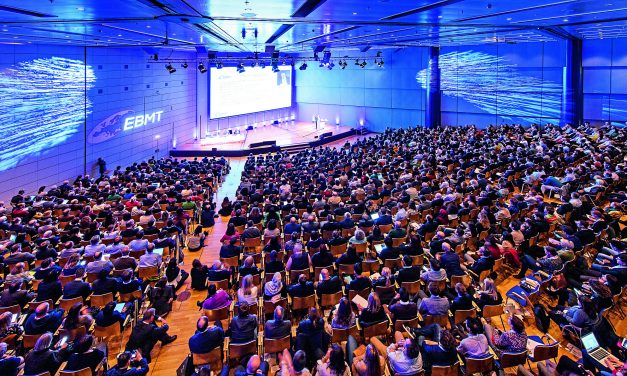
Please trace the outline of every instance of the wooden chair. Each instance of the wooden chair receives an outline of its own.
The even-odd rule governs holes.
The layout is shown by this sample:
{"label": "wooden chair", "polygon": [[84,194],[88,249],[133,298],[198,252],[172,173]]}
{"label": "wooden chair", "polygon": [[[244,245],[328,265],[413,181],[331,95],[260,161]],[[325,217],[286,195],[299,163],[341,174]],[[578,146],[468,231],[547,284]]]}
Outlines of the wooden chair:
{"label": "wooden chair", "polygon": [[14,314],[20,314],[21,312],[21,308],[19,304],[16,304],[16,305],[5,307],[0,307],[0,315],[6,312],[10,312]]}
{"label": "wooden chair", "polygon": [[338,267],[338,271],[339,275],[345,274],[347,275],[351,275],[351,277],[354,273],[354,264],[339,264]]}
{"label": "wooden chair", "polygon": [[32,349],[37,341],[42,335],[43,334],[37,334],[31,335],[23,334],[22,338],[23,344],[24,349],[27,350],[28,349]]}
{"label": "wooden chair", "polygon": [[83,298],[81,297],[75,297],[77,298],[65,299],[61,299],[59,303],[59,307],[63,309],[65,312],[66,315],[68,313],[66,312],[76,304],[79,303],[83,303]]}
{"label": "wooden chair", "polygon": [[90,302],[91,306],[94,306],[100,308],[104,307],[109,302],[113,301],[113,293],[110,292],[105,294],[99,295],[92,294],[90,298]]}
{"label": "wooden chair", "polygon": [[389,327],[389,322],[390,321],[386,320],[363,328],[363,336],[366,343],[371,337],[380,336],[387,336]]}
{"label": "wooden chair", "polygon": [[412,259],[412,266],[422,266],[424,263],[424,254],[420,255],[413,255],[409,257]]}
{"label": "wooden chair", "polygon": [[494,367],[494,356],[490,355],[484,358],[469,358],[471,357],[466,358],[466,374],[468,375],[478,373],[490,372]]}
{"label": "wooden chair", "polygon": [[503,304],[499,304],[501,305],[487,305],[483,307],[482,312],[482,317],[485,318],[489,318],[498,316],[502,324],[503,328],[503,330],[506,330],[504,322],[502,316],[504,313],[504,308]]}
{"label": "wooden chair", "polygon": [[359,332],[357,325],[352,326],[352,327],[345,329],[333,328],[332,330],[331,343],[338,343],[343,342],[348,340],[348,336],[351,335],[355,338],[357,339]]}
{"label": "wooden chair", "polygon": [[230,267],[238,268],[239,266],[239,256],[232,256],[234,257],[224,258],[220,258],[220,260],[225,266],[232,268]]}
{"label": "wooden chair", "polygon": [[118,301],[121,302],[128,302],[134,300],[141,299],[142,297],[142,291],[138,290],[130,293],[120,293],[119,296]]}
{"label": "wooden chair", "polygon": [[309,280],[310,276],[310,270],[308,267],[307,269],[297,270],[290,270],[290,274],[289,275],[290,279],[290,283],[295,283],[298,279],[300,275],[300,274],[304,274]]}
{"label": "wooden chair", "polygon": [[77,327],[77,328],[69,330],[63,328],[59,328],[58,332],[59,338],[68,337],[68,342],[72,341],[77,338],[84,336],[87,332],[87,328],[83,325],[81,325]]}
{"label": "wooden chair", "polygon": [[282,338],[276,339],[272,339],[264,337],[263,342],[263,354],[272,354],[281,352],[285,349],[290,348],[291,344],[291,336],[288,335]]}
{"label": "wooden chair", "polygon": [[87,367],[77,371],[69,371],[61,370],[56,374],[59,376],[92,376],[92,372],[91,368]]}
{"label": "wooden chair", "polygon": [[98,276],[99,272],[88,272],[90,273],[86,273],[86,280],[88,283],[92,283],[98,279]]}
{"label": "wooden chair", "polygon": [[339,256],[346,252],[347,248],[347,243],[343,243],[345,244],[334,245],[330,245],[330,252],[334,257],[338,257]]}
{"label": "wooden chair", "polygon": [[222,348],[219,346],[207,353],[192,353],[192,361],[194,366],[208,365],[212,371],[217,372],[222,369],[223,365],[223,359]]}
{"label": "wooden chair", "polygon": [[39,305],[43,303],[48,303],[49,308],[52,309],[54,306],[54,304],[52,300],[50,299],[42,301],[37,301],[37,300],[29,302],[27,308],[28,312],[34,312]]}
{"label": "wooden chair", "polygon": [[392,271],[398,268],[401,268],[402,266],[402,262],[401,258],[397,258],[393,259],[385,259],[382,266],[390,268]]}
{"label": "wooden chair", "polygon": [[319,277],[320,274],[323,269],[327,269],[330,275],[333,275],[334,273],[334,266],[332,263],[331,265],[319,267],[314,267],[314,272],[313,277],[314,279]]}
{"label": "wooden chair", "polygon": [[276,307],[277,306],[282,306],[280,307],[286,308],[288,304],[288,299],[286,298],[281,298],[275,302],[264,300],[263,303],[263,313],[264,317],[268,317],[273,314]]}
{"label": "wooden chair", "polygon": [[432,368],[431,372],[431,376],[458,376],[460,371],[460,362],[457,362],[451,366],[439,366],[433,365]]}
{"label": "wooden chair", "polygon": [[215,309],[207,310],[209,309],[203,309],[203,315],[207,316],[207,317],[211,323],[212,322],[220,320],[228,320],[229,318],[229,314],[230,308],[231,307],[227,306],[226,307]]}
{"label": "wooden chair", "polygon": [[321,294],[320,299],[320,306],[321,308],[325,308],[334,306],[339,303],[343,295],[343,293],[341,290],[337,292],[332,294]]}
{"label": "wooden chair", "polygon": [[107,326],[103,327],[96,325],[93,333],[94,337],[101,339],[115,337],[123,335],[120,324],[117,322]]}
{"label": "wooden chair", "polygon": [[225,291],[228,291],[229,287],[229,283],[228,278],[227,280],[213,281],[207,280],[206,285],[208,286],[207,287],[211,285],[215,285],[217,290],[219,290],[221,289]]}
{"label": "wooden chair", "polygon": [[142,279],[142,280],[158,278],[159,276],[159,266],[149,266],[147,267],[139,267],[138,270],[138,277]]}
{"label": "wooden chair", "polygon": [[16,348],[17,346],[17,341],[18,337],[17,334],[10,334],[1,339],[0,337],[0,342],[2,343],[6,343],[7,345],[7,350],[12,350]]}
{"label": "wooden chair", "polygon": [[386,225],[379,225],[379,228],[383,234],[387,234],[388,233],[392,230],[393,226],[393,224],[388,224]]}
{"label": "wooden chair", "polygon": [[307,310],[311,307],[315,307],[316,303],[316,299],[314,294],[309,296],[303,297],[293,297],[292,300],[292,310],[294,311],[298,310],[302,311],[303,310]]}
{"label": "wooden chair", "polygon": [[415,328],[419,327],[419,317],[417,317],[412,319],[406,320],[396,320],[394,323],[395,331],[397,331],[402,332],[400,333],[406,332],[405,326],[409,327],[410,328]]}
{"label": "wooden chair", "polygon": [[392,246],[394,247],[398,247],[404,243],[406,239],[407,238],[404,237],[400,238],[392,238]]}
{"label": "wooden chair", "polygon": [[352,301],[353,299],[356,295],[360,295],[362,297],[367,300],[369,295],[371,291],[371,288],[365,288],[367,289],[359,290],[349,290],[348,293],[349,301]]}
{"label": "wooden chair", "polygon": [[247,355],[257,353],[257,339],[249,342],[240,344],[229,343],[228,348],[228,360],[236,359],[240,359]]}
{"label": "wooden chair", "polygon": [[420,291],[421,287],[421,282],[419,279],[418,281],[408,282],[403,282],[401,283],[401,287],[405,288],[408,292],[412,296],[417,294]]}
{"label": "wooden chair", "polygon": [[440,327],[444,328],[448,328],[447,329],[451,327],[449,317],[446,313],[445,315],[425,315],[424,318],[424,326],[425,326],[436,323],[440,325]]}
{"label": "wooden chair", "polygon": [[525,351],[515,353],[507,352],[502,352],[499,357],[500,368],[504,369],[516,367],[519,365],[524,365],[527,360],[528,350],[523,350]]}
{"label": "wooden chair", "polygon": [[60,284],[61,282],[62,287],[65,287],[66,284],[72,281],[76,278],[75,275],[60,275],[59,278]]}
{"label": "wooden chair", "polygon": [[261,237],[257,237],[253,238],[245,238],[244,241],[244,251],[248,251],[248,250],[252,249],[256,251],[261,248],[262,242],[262,241]]}
{"label": "wooden chair", "polygon": [[369,244],[366,242],[363,243],[357,244],[353,244],[353,246],[355,249],[357,254],[364,254],[368,248]]}
{"label": "wooden chair", "polygon": [[[539,343],[535,346],[530,354],[528,354],[527,360],[535,363],[557,358],[559,350],[559,341],[556,341],[551,338],[553,341],[553,343],[547,344],[543,343]],[[534,341],[531,338],[527,341]],[[537,339],[541,341],[543,339],[539,338]]]}
{"label": "wooden chair", "polygon": [[456,310],[454,314],[454,322],[456,325],[464,322],[468,317],[472,317],[473,318],[477,316],[477,312],[474,308],[473,309],[467,310]]}

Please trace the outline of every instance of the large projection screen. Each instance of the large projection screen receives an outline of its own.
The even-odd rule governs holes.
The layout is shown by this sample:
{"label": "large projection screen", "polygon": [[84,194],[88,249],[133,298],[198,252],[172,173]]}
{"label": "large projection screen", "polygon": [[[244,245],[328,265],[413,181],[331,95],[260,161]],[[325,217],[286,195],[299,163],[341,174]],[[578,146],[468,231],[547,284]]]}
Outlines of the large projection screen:
{"label": "large projection screen", "polygon": [[245,72],[238,73],[236,67],[210,68],[210,118],[213,119],[283,108],[292,107],[292,66],[280,66],[278,72],[273,72],[270,67],[262,68],[258,67],[252,68],[247,67]]}

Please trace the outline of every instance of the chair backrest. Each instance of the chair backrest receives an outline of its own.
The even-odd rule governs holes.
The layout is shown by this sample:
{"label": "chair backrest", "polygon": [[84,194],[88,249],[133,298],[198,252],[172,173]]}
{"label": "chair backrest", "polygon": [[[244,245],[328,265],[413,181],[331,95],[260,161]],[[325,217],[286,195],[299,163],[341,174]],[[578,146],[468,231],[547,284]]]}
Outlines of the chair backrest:
{"label": "chair backrest", "polygon": [[74,275],[60,275],[59,278],[59,280],[62,286],[63,287],[68,283],[74,280],[77,277]]}
{"label": "chair backrest", "polygon": [[398,247],[404,243],[406,239],[407,238],[404,237],[400,238],[392,238],[392,246],[394,247]]}
{"label": "chair backrest", "polygon": [[347,249],[347,243],[342,243],[344,244],[334,245],[330,245],[330,253],[334,256],[336,257],[342,255]]}
{"label": "chair backrest", "polygon": [[229,316],[229,311],[230,307],[226,305],[226,307],[215,309],[207,310],[209,309],[203,309],[203,313],[211,322],[219,320],[228,320]]}
{"label": "chair backrest", "polygon": [[375,291],[379,296],[380,297],[391,297],[395,295],[396,289],[394,285],[393,284],[389,286],[375,286]]}
{"label": "chair backrest", "polygon": [[0,307],[0,314],[2,314],[6,312],[10,312],[14,314],[18,314],[21,313],[21,308],[19,304],[16,304],[16,305],[5,307]]}
{"label": "chair backrest", "polygon": [[139,267],[138,270],[138,276],[143,279],[150,278],[158,277],[159,275],[159,267],[157,266],[149,266],[145,267]]}
{"label": "chair backrest", "polygon": [[91,376],[92,372],[91,368],[87,367],[80,370],[74,371],[67,371],[63,370],[59,371],[58,375],[61,376]]}
{"label": "chair backrest", "polygon": [[232,256],[234,257],[224,258],[220,258],[221,262],[225,265],[229,267],[236,267],[236,269],[239,265],[239,257],[237,256]]}
{"label": "chair backrest", "polygon": [[363,330],[364,339],[368,339],[375,336],[383,335],[387,335],[387,333],[389,326],[389,322],[390,321],[386,320],[366,327]]}
{"label": "chair backrest", "polygon": [[504,306],[501,304],[497,305],[487,305],[483,307],[482,311],[482,315],[484,318],[491,317],[500,316],[504,314]]}
{"label": "chair backrest", "polygon": [[402,262],[400,258],[396,258],[394,259],[385,259],[383,264],[384,266],[389,268],[392,270],[402,267]]}
{"label": "chair backrest", "polygon": [[226,292],[229,288],[229,282],[227,278],[227,280],[213,281],[207,280],[207,286],[214,285],[215,285],[217,290],[222,289]]}
{"label": "chair backrest", "polygon": [[0,342],[8,344],[7,345],[7,350],[12,350],[16,348],[17,342],[17,334],[10,334],[1,339],[0,337]]}
{"label": "chair backrest", "polygon": [[368,248],[368,244],[367,242],[363,242],[365,243],[353,244],[353,246],[355,249],[357,254],[361,254],[365,253]]}
{"label": "chair backrest", "polygon": [[446,328],[450,328],[450,324],[449,317],[446,313],[445,315],[425,315],[424,318],[425,326],[428,325],[436,323],[440,325],[441,327]]}
{"label": "chair backrest", "polygon": [[415,327],[415,328],[419,327],[419,318],[417,317],[412,319],[406,320],[399,320],[397,319],[394,324],[395,328],[395,331],[404,332],[406,332],[405,326],[410,327]]}
{"label": "chair backrest", "polygon": [[29,312],[32,312],[36,310],[37,306],[44,302],[48,303],[49,308],[50,307],[54,307],[54,304],[52,300],[50,299],[46,300],[42,300],[44,301],[38,300],[29,302],[28,304],[28,308],[27,308]]}
{"label": "chair backrest", "polygon": [[461,283],[466,287],[470,286],[470,285],[472,281],[471,277],[467,274],[463,274],[465,275],[452,275],[450,279],[450,284],[451,288],[454,288],[457,283]]}
{"label": "chair backrest", "polygon": [[422,266],[424,263],[424,254],[420,254],[422,255],[411,255],[410,257],[412,260],[412,266]]}
{"label": "chair backrest", "polygon": [[98,279],[99,272],[88,272],[86,275],[86,280],[88,283],[92,283]]}
{"label": "chair backrest", "polygon": [[41,334],[37,334],[31,335],[23,334],[22,338],[23,342],[23,345],[24,349],[30,349],[34,347],[37,340],[43,335]]}
{"label": "chair backrest", "polygon": [[551,344],[546,345],[542,344],[543,345],[537,345],[533,350],[532,357],[533,361],[537,362],[544,361],[550,359],[557,358],[559,349],[559,341]]}
{"label": "chair backrest", "polygon": [[323,308],[334,306],[339,303],[343,295],[343,293],[341,290],[337,292],[332,294],[321,294],[320,299],[321,299],[320,306]]}
{"label": "chair backrest", "polygon": [[244,241],[244,247],[247,248],[260,247],[262,242],[261,239],[261,237],[255,237],[253,238],[245,238]]}
{"label": "chair backrest", "polygon": [[309,295],[311,296],[301,297],[293,297],[292,300],[292,309],[295,310],[306,310],[310,308],[310,307],[314,307],[316,303],[315,299],[315,295]]}
{"label": "chair backrest", "polygon": [[109,302],[113,301],[113,293],[109,292],[109,293],[98,295],[92,294],[90,298],[91,306],[94,306],[100,308],[104,307]]}
{"label": "chair backrest", "polygon": [[468,357],[466,359],[466,374],[472,374],[479,373],[488,372],[492,370],[494,366],[494,359],[492,355],[487,356],[489,357],[475,359]]}
{"label": "chair backrest", "polygon": [[367,300],[371,290],[370,288],[365,288],[367,289],[359,290],[349,290],[348,293],[349,301],[352,301],[355,296],[358,295],[362,296],[363,298]]}
{"label": "chair backrest", "polygon": [[332,330],[331,343],[339,343],[348,340],[348,336],[351,335],[356,338],[357,338],[359,331],[359,330],[356,325],[352,326],[352,327],[345,329],[333,328]]}
{"label": "chair backrest", "polygon": [[461,323],[465,321],[468,317],[472,317],[473,318],[477,316],[477,312],[474,308],[473,309],[467,310],[456,310],[454,314],[454,321],[456,325]]}
{"label": "chair backrest", "polygon": [[451,366],[439,366],[433,365],[432,367],[431,376],[458,376],[459,374],[460,368],[460,364],[461,363],[457,362]]}
{"label": "chair backrest", "polygon": [[77,297],[75,298],[65,299],[61,299],[59,303],[59,307],[63,309],[67,315],[67,311],[73,306],[78,303],[83,303],[83,298],[81,297]]}
{"label": "chair backrest", "polygon": [[210,365],[211,370],[219,370],[223,367],[222,362],[223,357],[222,350],[220,345],[209,352],[205,353],[192,353],[192,361],[194,366]]}
{"label": "chair backrest", "polygon": [[323,269],[327,269],[328,270],[330,275],[333,275],[334,273],[334,266],[332,263],[331,265],[318,267],[314,267],[314,279],[319,277],[320,274]]}
{"label": "chair backrest", "polygon": [[142,291],[138,290],[128,293],[120,293],[119,295],[119,299],[117,299],[121,302],[129,302],[129,301],[142,298]]}
{"label": "chair backrest", "polygon": [[527,350],[523,350],[525,351],[514,353],[506,352],[502,352],[499,359],[500,365],[502,369],[508,368],[515,367],[519,365],[524,365],[527,360]]}
{"label": "chair backrest", "polygon": [[78,328],[67,330],[69,329],[59,328],[59,331],[58,329],[59,338],[65,337],[65,336],[69,337],[68,341],[71,341],[75,339],[84,336],[87,332],[87,328],[83,325],[81,325],[77,327]]}
{"label": "chair backrest", "polygon": [[291,337],[289,335],[282,338],[276,339],[272,339],[264,337],[263,344],[263,354],[271,354],[281,352],[285,349],[290,348]]}
{"label": "chair backrest", "polygon": [[354,273],[354,264],[339,264],[338,266],[338,270],[339,274],[353,275]]}
{"label": "chair backrest", "polygon": [[228,352],[228,359],[240,359],[247,355],[257,353],[257,339],[249,342],[240,344],[229,343]]}
{"label": "chair backrest", "polygon": [[94,336],[97,338],[105,338],[119,336],[122,334],[120,324],[117,322],[105,327],[103,327],[96,325],[94,328]]}
{"label": "chair backrest", "polygon": [[308,267],[307,269],[297,270],[290,270],[290,281],[291,283],[295,283],[297,281],[300,274],[304,274],[309,280],[310,274],[310,270]]}
{"label": "chair backrest", "polygon": [[411,282],[403,282],[401,283],[401,287],[403,287],[407,290],[410,295],[414,295],[418,293],[420,291],[421,287],[420,281],[415,281]]}
{"label": "chair backrest", "polygon": [[386,234],[392,230],[393,226],[392,224],[387,224],[385,225],[379,225],[379,229],[380,229],[382,233]]}

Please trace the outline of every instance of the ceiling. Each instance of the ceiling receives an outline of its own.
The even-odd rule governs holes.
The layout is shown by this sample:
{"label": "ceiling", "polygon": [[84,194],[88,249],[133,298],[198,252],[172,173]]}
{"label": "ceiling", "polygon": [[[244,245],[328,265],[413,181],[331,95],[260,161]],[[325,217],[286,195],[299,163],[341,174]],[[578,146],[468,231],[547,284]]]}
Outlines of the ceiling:
{"label": "ceiling", "polygon": [[244,52],[263,51],[270,45],[283,52],[309,52],[315,48],[367,49],[460,45],[502,42],[517,43],[575,38],[590,39],[627,37],[627,1],[623,0],[247,0],[119,0],[0,0],[0,44],[23,44],[34,43],[100,46],[168,46],[181,49],[205,48],[210,51]]}

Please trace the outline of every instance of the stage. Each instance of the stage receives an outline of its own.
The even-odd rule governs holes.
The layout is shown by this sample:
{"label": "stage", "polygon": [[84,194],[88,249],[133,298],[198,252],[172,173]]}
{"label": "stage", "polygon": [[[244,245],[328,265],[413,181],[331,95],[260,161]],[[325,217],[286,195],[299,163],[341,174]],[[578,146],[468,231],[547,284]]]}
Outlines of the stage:
{"label": "stage", "polygon": [[282,151],[295,152],[311,147],[321,146],[357,134],[357,130],[351,127],[325,124],[319,124],[317,128],[312,122],[288,122],[280,124],[273,124],[246,131],[232,130],[232,134],[224,131],[214,132],[201,140],[193,140],[170,151],[170,155],[174,157],[215,156],[233,157]]}

